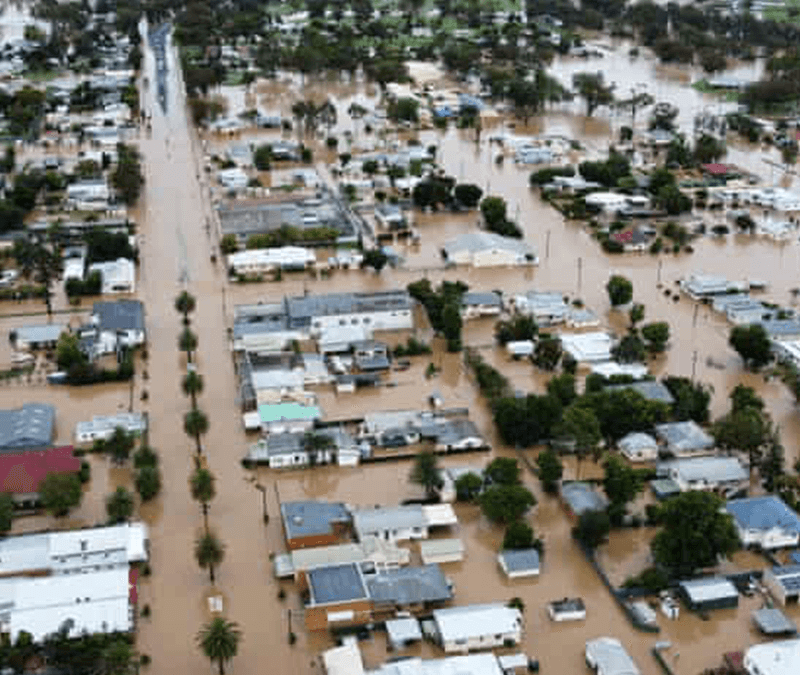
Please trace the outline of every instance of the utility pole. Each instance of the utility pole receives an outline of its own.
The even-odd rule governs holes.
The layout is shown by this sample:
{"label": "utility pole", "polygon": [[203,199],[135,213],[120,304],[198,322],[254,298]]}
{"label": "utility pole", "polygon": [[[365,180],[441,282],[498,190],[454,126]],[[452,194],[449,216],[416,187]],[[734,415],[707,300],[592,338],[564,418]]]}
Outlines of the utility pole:
{"label": "utility pole", "polygon": [[699,308],[699,304],[695,304],[693,316],[693,327],[696,327]]}
{"label": "utility pole", "polygon": [[578,291],[580,294],[582,283],[582,259],[580,256],[577,260],[578,283]]}
{"label": "utility pole", "polygon": [[657,287],[661,287],[661,276],[663,261],[659,259],[657,278]]}
{"label": "utility pole", "polygon": [[546,235],[546,258],[549,258],[550,242],[551,231],[552,230],[548,229]]}
{"label": "utility pole", "polygon": [[698,354],[697,350],[694,350],[693,354],[692,365],[692,375],[691,379],[692,383],[694,383],[696,372],[696,366]]}

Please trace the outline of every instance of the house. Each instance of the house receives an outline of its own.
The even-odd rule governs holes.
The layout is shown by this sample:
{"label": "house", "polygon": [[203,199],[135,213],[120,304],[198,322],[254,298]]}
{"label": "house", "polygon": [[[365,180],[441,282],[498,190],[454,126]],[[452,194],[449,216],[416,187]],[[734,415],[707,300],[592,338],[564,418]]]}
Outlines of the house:
{"label": "house", "polygon": [[41,325],[28,325],[12,330],[10,336],[14,344],[15,349],[20,350],[29,350],[33,351],[41,349],[55,349],[61,334],[68,331],[68,326],[61,324],[43,324]]}
{"label": "house", "polygon": [[485,316],[494,316],[499,315],[502,309],[502,301],[500,295],[494,292],[470,292],[468,291],[461,296],[461,314],[464,319],[478,318]]}
{"label": "house", "polygon": [[618,391],[627,389],[634,390],[647,400],[664,403],[671,406],[675,401],[668,388],[660,382],[649,380],[645,380],[623,384],[606,386],[606,390],[613,391]]}
{"label": "house", "polygon": [[305,432],[311,430],[316,422],[322,417],[321,409],[317,406],[291,402],[272,403],[265,403],[258,406],[258,412],[260,425],[264,433],[270,434],[277,433],[290,433]]}
{"label": "house", "polygon": [[639,380],[647,376],[649,372],[647,366],[635,363],[627,364],[620,364],[612,361],[600,362],[590,364],[590,372],[599,374],[607,379],[617,376],[623,376],[631,378],[634,380]]}
{"label": "house", "polygon": [[585,650],[585,658],[587,665],[599,675],[641,675],[640,671],[619,640],[608,637],[602,637],[586,642]]}
{"label": "house", "polygon": [[444,451],[473,448],[485,448],[486,443],[473,423],[466,417],[468,410],[464,409],[435,411],[418,411],[412,410],[367,412],[361,425],[361,437],[380,447],[399,447],[425,441],[431,441],[437,450]]}
{"label": "house", "polygon": [[733,583],[724,577],[708,577],[704,578],[680,582],[678,586],[679,592],[690,609],[694,611],[704,611],[716,609],[738,607],[739,594]]}
{"label": "house", "polygon": [[293,576],[297,580],[310,569],[334,565],[355,563],[365,569],[390,569],[410,564],[410,550],[401,548],[392,543],[375,538],[366,538],[361,542],[351,542],[333,545],[299,549],[291,551],[287,554],[276,555],[273,559],[273,570],[276,578],[285,578]]}
{"label": "house", "polygon": [[135,624],[136,570],[129,570],[127,566],[99,571],[94,571],[89,574],[25,577],[0,579],[0,595],[3,599],[3,612],[0,616],[0,633],[5,634],[14,642],[23,630],[30,634],[34,642],[38,642],[66,626],[68,637],[78,637],[83,634],[122,632],[127,633],[133,630]]}
{"label": "house", "polygon": [[15,410],[0,410],[0,454],[12,454],[25,450],[44,449],[50,447],[54,435],[55,421],[55,408],[49,404],[27,403]]}
{"label": "house", "polygon": [[628,204],[627,195],[609,192],[595,192],[585,196],[585,202],[587,207],[610,214],[619,211]]}
{"label": "house", "polygon": [[430,528],[457,525],[457,519],[452,507],[448,504],[427,505],[411,504],[399,506],[368,509],[359,509],[353,512],[353,525],[356,535],[359,540],[369,537],[376,537],[389,541],[399,541],[428,538]]}
{"label": "house", "polygon": [[406,229],[408,226],[408,222],[404,215],[402,210],[398,205],[389,203],[376,204],[374,211],[376,220],[380,227],[386,230],[395,231]]}
{"label": "house", "polygon": [[237,167],[235,168],[225,169],[217,172],[217,179],[222,187],[229,190],[238,190],[246,188],[249,183],[249,178],[246,172]]}
{"label": "house", "polygon": [[586,608],[582,599],[578,598],[566,598],[549,602],[547,606],[548,610],[548,614],[552,620],[556,622],[582,620],[586,619]]}
{"label": "house", "polygon": [[350,539],[352,517],[350,511],[344,504],[313,501],[299,501],[297,502],[283,502],[280,507],[287,547],[291,550],[311,547],[326,546],[342,543]]}
{"label": "house", "polygon": [[695,421],[689,420],[688,421],[664,423],[656,425],[655,430],[657,438],[661,441],[665,453],[677,457],[685,457],[708,453],[713,450],[715,443],[713,437],[708,434]]}
{"label": "house", "polygon": [[617,444],[619,450],[629,461],[636,462],[655,461],[658,456],[658,446],[654,437],[649,434],[643,433],[633,432],[620,439]]}
{"label": "house", "polygon": [[394,612],[398,608],[408,611],[425,611],[431,607],[451,600],[453,596],[452,585],[447,579],[438,565],[430,564],[417,567],[405,567],[380,571],[365,578],[370,598],[376,612]]}
{"label": "house", "polygon": [[368,327],[370,331],[379,330],[403,330],[413,328],[413,300],[406,291],[394,290],[369,293],[338,293],[323,295],[309,295],[284,299],[284,307],[290,329],[297,329],[305,331],[312,336],[318,336],[325,328],[349,325],[362,325]]}
{"label": "house", "polygon": [[788,319],[774,319],[762,320],[759,323],[764,329],[770,339],[774,341],[791,341],[800,339],[800,320],[793,318]]}
{"label": "house", "polygon": [[565,322],[570,310],[569,305],[565,302],[563,293],[553,292],[540,292],[532,291],[527,293],[514,296],[513,303],[516,312],[531,315],[538,326],[549,326]]}
{"label": "house", "polygon": [[566,506],[569,513],[576,519],[585,513],[591,511],[604,511],[608,506],[608,502],[604,495],[593,489],[589,484],[575,481],[570,481],[562,484],[561,489],[561,497]]}
{"label": "house", "polygon": [[350,435],[342,429],[334,428],[326,428],[311,432],[295,432],[271,433],[251,447],[246,457],[249,463],[266,463],[271,468],[292,468],[330,464],[334,463],[340,466],[357,466],[361,457],[361,450]]}
{"label": "house", "polygon": [[783,605],[796,605],[800,599],[800,564],[791,564],[793,565],[775,566],[765,571],[762,578],[764,584],[776,600]]}
{"label": "house", "polygon": [[119,413],[111,416],[94,416],[91,421],[80,422],[76,425],[75,436],[77,443],[91,443],[97,440],[109,440],[117,428],[121,428],[127,433],[139,437],[147,430],[147,417],[141,413]]}
{"label": "house", "polygon": [[420,541],[419,545],[422,562],[426,565],[431,564],[440,564],[463,561],[465,550],[463,542],[459,539],[432,539],[430,540]]}
{"label": "house", "polygon": [[91,321],[91,333],[90,338],[93,354],[98,355],[113,353],[124,348],[134,348],[143,344],[146,340],[144,310],[142,302],[135,300],[119,300],[115,301],[103,301],[94,303]]}
{"label": "house", "polygon": [[766,607],[752,612],[753,622],[763,634],[772,636],[779,635],[793,635],[797,633],[797,629],[796,624],[779,609]]}
{"label": "house", "polygon": [[520,610],[499,604],[472,605],[433,610],[433,619],[437,639],[446,653],[460,652],[461,653],[504,646],[511,643],[518,644],[522,638],[522,616]]}
{"label": "house", "polygon": [[652,238],[648,231],[641,228],[633,228],[611,234],[609,238],[621,245],[625,252],[643,252],[647,250]]}
{"label": "house", "polygon": [[538,265],[538,257],[534,248],[530,245],[516,238],[506,237],[490,232],[483,231],[464,234],[446,243],[443,249],[443,254],[447,265],[470,265],[474,267]]}
{"label": "house", "polygon": [[24,506],[35,504],[38,500],[38,492],[39,486],[46,476],[51,473],[76,473],[80,470],[81,462],[79,458],[74,456],[72,446],[44,450],[30,451],[19,454],[0,454],[0,493],[11,494],[15,502]]}
{"label": "house", "polygon": [[612,337],[604,332],[599,331],[576,334],[559,334],[563,351],[568,353],[579,363],[590,363],[606,362],[611,360],[611,350],[614,344]]}
{"label": "house", "polygon": [[391,366],[389,348],[385,343],[372,340],[364,340],[351,343],[354,362],[359,371],[364,372],[375,372],[388,370]]}
{"label": "house", "polygon": [[498,561],[501,568],[507,577],[511,579],[538,576],[540,572],[540,556],[538,550],[533,548],[515,550],[511,549],[502,550],[498,555]]}
{"label": "house", "polygon": [[709,456],[677,459],[657,464],[657,473],[672,480],[677,486],[680,491],[700,490],[711,491],[732,495],[747,488],[749,481],[749,475],[747,470],[736,457]]}
{"label": "house", "polygon": [[789,640],[775,641],[752,646],[745,652],[744,665],[748,675],[794,675],[800,671],[800,638]]}
{"label": "house", "polygon": [[712,298],[718,295],[722,295],[733,292],[745,292],[748,288],[747,282],[730,282],[726,278],[718,276],[714,276],[701,273],[693,273],[688,277],[679,281],[679,288],[693,299],[698,300],[705,298]]}
{"label": "house", "polygon": [[785,548],[797,546],[800,542],[800,516],[787,506],[781,498],[775,495],[762,496],[727,501],[726,511],[732,515],[741,540],[744,546],[757,546],[763,549]]}
{"label": "house", "polygon": [[135,266],[133,261],[125,258],[119,258],[114,261],[100,262],[94,263],[89,266],[89,274],[96,272],[100,272],[102,279],[102,285],[101,289],[103,294],[114,293],[131,293],[135,292]]}
{"label": "house", "polygon": [[301,329],[289,328],[288,317],[283,303],[266,303],[254,305],[239,305],[235,307],[234,314],[232,347],[234,351],[278,352],[294,341],[304,339],[308,335]]}
{"label": "house", "polygon": [[135,522],[111,526],[92,527],[74,530],[54,531],[16,535],[0,539],[0,578],[19,576],[62,575],[71,575],[95,571],[98,567],[105,569],[120,567],[127,568],[130,563],[147,561],[149,556],[148,528],[144,523]]}
{"label": "house", "polygon": [[75,209],[87,210],[107,207],[110,199],[110,191],[105,179],[98,179],[94,180],[84,180],[73,183],[67,186],[67,201],[70,206]]}
{"label": "house", "polygon": [[439,498],[441,502],[453,502],[457,500],[456,482],[463,476],[469,474],[473,474],[482,480],[483,473],[483,469],[479,467],[462,466],[456,467],[445,467],[440,470],[440,477],[442,482],[442,486],[439,490]]}
{"label": "house", "polygon": [[313,251],[302,247],[290,246],[284,246],[275,248],[261,249],[254,249],[236,252],[228,256],[228,267],[235,275],[247,277],[264,274],[278,270],[303,270],[314,265],[316,261],[316,257]]}
{"label": "house", "polygon": [[422,633],[419,622],[416,618],[410,617],[406,617],[386,621],[385,624],[389,646],[394,650],[404,649],[414,642],[418,642],[422,640]]}

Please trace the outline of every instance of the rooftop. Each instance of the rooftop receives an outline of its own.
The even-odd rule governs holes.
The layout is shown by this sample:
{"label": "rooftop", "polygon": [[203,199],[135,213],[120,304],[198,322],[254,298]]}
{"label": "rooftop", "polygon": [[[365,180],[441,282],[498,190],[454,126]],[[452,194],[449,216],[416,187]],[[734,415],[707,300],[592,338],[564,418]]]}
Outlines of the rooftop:
{"label": "rooftop", "polygon": [[427,659],[413,658],[384,664],[375,670],[368,671],[367,675],[502,675],[503,671],[500,666],[497,657],[491,653],[479,653],[466,655],[455,656],[439,659]]}
{"label": "rooftop", "polygon": [[27,403],[17,410],[0,410],[0,452],[11,452],[18,449],[31,448],[40,448],[50,444],[54,434],[55,414],[55,409],[51,404]]}
{"label": "rooftop", "polygon": [[540,567],[540,559],[539,552],[533,548],[528,549],[508,550],[502,550],[499,554],[507,573],[518,573],[530,571],[537,571]]}
{"label": "rooftop", "polygon": [[606,675],[641,675],[640,671],[619,640],[607,637],[602,637],[586,642],[586,653],[598,667],[598,671]]}
{"label": "rooftop", "polygon": [[121,330],[145,331],[144,307],[141,301],[133,300],[119,300],[111,302],[102,301],[93,304],[93,314],[97,319],[99,329],[112,331]]}
{"label": "rooftop", "polygon": [[322,567],[311,569],[306,573],[310,594],[310,605],[316,605],[350,602],[368,599],[368,594],[364,579],[358,565],[354,563]]}
{"label": "rooftop", "polygon": [[579,516],[585,512],[596,510],[604,510],[608,505],[607,499],[590,485],[586,483],[576,481],[563,483],[561,489],[561,496],[567,503],[570,509],[575,516]]}
{"label": "rooftop", "polygon": [[618,390],[631,389],[638,392],[646,399],[652,401],[662,402],[670,405],[674,403],[674,399],[669,390],[662,382],[644,380],[625,384],[613,385],[608,386],[607,389],[612,390]]}
{"label": "rooftop", "polygon": [[754,645],[747,650],[745,657],[745,664],[758,670],[761,675],[794,675],[800,671],[800,638],[767,643]]}
{"label": "rooftop", "polygon": [[715,456],[678,459],[663,463],[665,467],[676,472],[678,477],[685,482],[709,481],[718,482],[736,482],[748,480],[748,472],[736,457]]}
{"label": "rooftop", "polygon": [[351,520],[350,512],[343,503],[335,503],[312,501],[298,501],[281,503],[281,512],[287,539],[292,539],[317,535],[325,535],[334,534],[336,524],[348,524]]}
{"label": "rooftop", "polygon": [[359,538],[386,530],[397,530],[409,528],[422,528],[427,525],[422,506],[417,504],[400,506],[384,507],[369,509],[359,509],[353,513],[354,528]]}
{"label": "rooftop", "polygon": [[472,253],[487,251],[507,251],[528,257],[536,257],[535,247],[519,239],[503,236],[490,232],[481,231],[467,233],[445,243],[444,248],[445,254],[449,257],[464,251]]}
{"label": "rooftop", "polygon": [[72,446],[67,446],[48,450],[27,452],[20,454],[0,454],[0,493],[31,494],[37,492],[40,484],[49,473],[75,473],[79,471],[81,463],[80,459],[74,456]]}
{"label": "rooftop", "polygon": [[290,402],[282,402],[284,403],[266,404],[261,404],[258,409],[261,422],[268,423],[288,421],[315,420],[321,418],[321,409],[317,406],[309,406],[298,403]]}
{"label": "rooftop", "polygon": [[714,439],[699,426],[695,421],[674,422],[661,424],[655,426],[657,436],[666,443],[669,449],[675,452],[686,452],[714,448]]}
{"label": "rooftop", "polygon": [[753,612],[752,617],[754,622],[761,632],[768,635],[793,634],[797,632],[797,628],[794,622],[789,618],[778,608],[766,608],[766,607]]}
{"label": "rooftop", "polygon": [[447,601],[452,598],[453,594],[448,582],[438,565],[432,564],[418,567],[409,567],[386,570],[368,578],[366,582],[370,597],[376,604],[391,604],[405,606],[423,603]]}
{"label": "rooftop", "polygon": [[464,640],[489,634],[503,634],[516,632],[521,628],[522,616],[519,610],[499,603],[473,605],[434,610],[433,619],[436,624],[438,632],[444,642],[450,642]]}
{"label": "rooftop", "polygon": [[767,530],[778,528],[784,531],[795,533],[800,533],[800,516],[786,505],[780,497],[773,495],[759,496],[728,501],[726,505],[727,510],[742,529]]}
{"label": "rooftop", "polygon": [[394,290],[369,293],[335,293],[329,294],[300,296],[292,298],[288,297],[284,300],[287,315],[293,320],[326,316],[384,311],[394,311],[411,309],[413,302],[410,295],[404,290]]}
{"label": "rooftop", "polygon": [[31,343],[55,342],[59,337],[67,328],[65,324],[44,324],[42,325],[29,325],[20,327],[15,330],[16,336],[16,340]]}
{"label": "rooftop", "polygon": [[685,581],[683,581],[678,584],[693,603],[710,601],[725,598],[738,597],[738,592],[732,582],[724,577],[709,577],[705,578]]}

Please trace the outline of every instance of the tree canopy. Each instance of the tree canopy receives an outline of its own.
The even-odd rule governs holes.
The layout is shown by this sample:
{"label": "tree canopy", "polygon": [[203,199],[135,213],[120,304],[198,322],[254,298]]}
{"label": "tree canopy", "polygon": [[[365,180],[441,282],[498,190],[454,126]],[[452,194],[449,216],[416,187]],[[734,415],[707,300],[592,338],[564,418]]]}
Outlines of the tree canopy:
{"label": "tree canopy", "polygon": [[502,484],[487,488],[480,496],[480,504],[483,512],[490,521],[507,524],[517,520],[536,504],[536,500],[533,494],[521,484],[507,485]]}

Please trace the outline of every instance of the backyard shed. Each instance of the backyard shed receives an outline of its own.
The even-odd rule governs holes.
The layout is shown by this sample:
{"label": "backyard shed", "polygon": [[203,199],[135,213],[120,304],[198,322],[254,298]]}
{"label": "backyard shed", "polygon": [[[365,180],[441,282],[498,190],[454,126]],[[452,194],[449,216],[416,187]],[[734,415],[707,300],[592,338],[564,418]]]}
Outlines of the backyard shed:
{"label": "backyard shed", "polygon": [[508,550],[503,550],[498,555],[498,561],[503,572],[510,578],[521,578],[525,577],[538,576],[540,572],[540,556],[538,550],[534,548],[526,548],[528,549]]}
{"label": "backyard shed", "polygon": [[463,542],[459,539],[437,539],[424,541],[420,541],[420,551],[423,564],[459,562],[463,560],[465,550]]}
{"label": "backyard shed", "polygon": [[739,594],[732,582],[723,577],[708,577],[700,579],[680,582],[679,586],[680,592],[689,608],[693,610],[708,610],[738,607]]}

